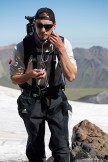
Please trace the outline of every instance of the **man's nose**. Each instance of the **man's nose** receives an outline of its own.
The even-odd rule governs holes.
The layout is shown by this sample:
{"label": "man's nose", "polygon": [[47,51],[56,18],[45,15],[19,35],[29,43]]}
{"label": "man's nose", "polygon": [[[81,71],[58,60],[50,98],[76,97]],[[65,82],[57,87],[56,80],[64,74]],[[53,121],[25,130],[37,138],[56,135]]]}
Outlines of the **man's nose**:
{"label": "man's nose", "polygon": [[46,30],[44,26],[41,28],[42,33],[43,32],[47,31]]}

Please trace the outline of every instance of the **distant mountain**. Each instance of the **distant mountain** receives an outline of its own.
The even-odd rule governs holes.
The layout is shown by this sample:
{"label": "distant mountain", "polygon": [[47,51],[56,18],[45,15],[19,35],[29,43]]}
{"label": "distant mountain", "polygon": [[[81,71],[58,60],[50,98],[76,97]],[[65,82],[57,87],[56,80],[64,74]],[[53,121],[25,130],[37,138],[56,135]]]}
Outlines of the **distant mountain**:
{"label": "distant mountain", "polygon": [[15,87],[16,89],[17,86],[12,84],[10,80],[9,71],[9,65],[10,67],[9,62],[13,55],[13,51],[15,44],[10,44],[12,45],[4,46],[0,46],[0,85],[1,85],[14,88]]}
{"label": "distant mountain", "polygon": [[0,60],[0,62],[0,79],[5,73],[4,69],[1,62]]}
{"label": "distant mountain", "polygon": [[94,46],[88,49],[80,48],[76,48],[73,50],[75,58],[77,63],[78,71],[76,78],[73,82],[72,85],[72,87],[79,87],[83,88],[87,87],[104,88],[108,88],[108,49],[98,46]]}
{"label": "distant mountain", "polygon": [[106,90],[104,91],[94,95],[90,95],[79,98],[78,101],[83,102],[93,103],[98,104],[108,104],[108,90]]}
{"label": "distant mountain", "polygon": [[[67,85],[68,87],[79,88],[93,87],[96,88],[107,88],[108,86],[108,49],[98,46],[94,46],[88,49],[82,48],[77,48],[73,49],[74,54],[77,64],[78,68],[78,72],[76,78],[73,82],[68,82],[67,80]],[[12,45],[0,47],[0,85],[4,85],[4,79],[7,85],[9,80],[9,60],[11,59],[13,51],[15,44],[12,44]],[[6,81],[6,77],[7,79],[8,81]],[[10,87],[10,82],[9,85]]]}
{"label": "distant mountain", "polygon": [[4,46],[0,47],[0,73],[1,71],[1,67],[3,67],[4,71],[4,75],[3,76],[8,74],[9,72],[8,73],[9,69],[9,61],[12,57],[13,53],[13,51],[15,44],[11,44],[13,45]]}

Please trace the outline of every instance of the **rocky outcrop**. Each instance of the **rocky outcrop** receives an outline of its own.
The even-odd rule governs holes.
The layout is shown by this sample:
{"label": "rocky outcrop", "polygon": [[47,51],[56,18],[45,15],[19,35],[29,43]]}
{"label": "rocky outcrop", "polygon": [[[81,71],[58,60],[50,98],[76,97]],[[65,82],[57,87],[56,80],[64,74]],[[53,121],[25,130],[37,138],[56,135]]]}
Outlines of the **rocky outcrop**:
{"label": "rocky outcrop", "polygon": [[71,160],[73,161],[79,159],[84,159],[88,158],[93,159],[97,159],[108,160],[108,134],[104,132],[98,127],[94,124],[87,120],[83,120],[85,121],[82,121],[73,128],[72,142],[71,155]]}

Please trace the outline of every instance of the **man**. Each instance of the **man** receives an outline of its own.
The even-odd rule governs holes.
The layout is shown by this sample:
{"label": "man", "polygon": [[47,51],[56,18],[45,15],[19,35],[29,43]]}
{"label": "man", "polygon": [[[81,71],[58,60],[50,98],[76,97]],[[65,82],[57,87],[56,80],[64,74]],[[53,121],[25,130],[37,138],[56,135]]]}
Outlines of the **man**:
{"label": "man", "polygon": [[12,82],[21,86],[22,92],[17,101],[18,103],[18,110],[21,117],[23,118],[28,135],[28,138],[26,150],[26,154],[30,162],[46,162],[45,151],[44,137],[45,133],[45,121],[47,121],[51,132],[51,136],[49,144],[50,149],[55,162],[69,162],[69,153],[68,130],[68,111],[71,107],[68,102],[66,97],[62,90],[65,84],[65,77],[70,81],[74,80],[77,72],[76,62],[74,58],[71,45],[69,41],[65,38],[61,37],[57,34],[53,32],[56,26],[55,16],[53,11],[48,8],[40,8],[34,17],[34,32],[25,37],[22,42],[17,45],[14,51],[14,58],[12,63],[10,67],[10,73]]}

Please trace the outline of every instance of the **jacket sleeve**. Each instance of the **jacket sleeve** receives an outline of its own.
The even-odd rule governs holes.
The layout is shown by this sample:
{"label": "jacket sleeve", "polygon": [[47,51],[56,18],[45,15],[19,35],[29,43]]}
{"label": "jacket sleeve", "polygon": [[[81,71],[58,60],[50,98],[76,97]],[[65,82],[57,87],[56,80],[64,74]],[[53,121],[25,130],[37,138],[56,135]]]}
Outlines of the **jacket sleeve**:
{"label": "jacket sleeve", "polygon": [[19,75],[24,73],[25,69],[24,60],[23,62],[24,58],[24,55],[23,42],[20,42],[20,43],[16,45],[13,51],[13,55],[12,62],[10,66],[10,76],[17,75],[15,74]]}
{"label": "jacket sleeve", "polygon": [[76,60],[75,60],[73,51],[72,46],[69,40],[65,38],[64,39],[64,44],[69,57],[74,66],[75,66],[75,67],[77,71],[77,67]]}

